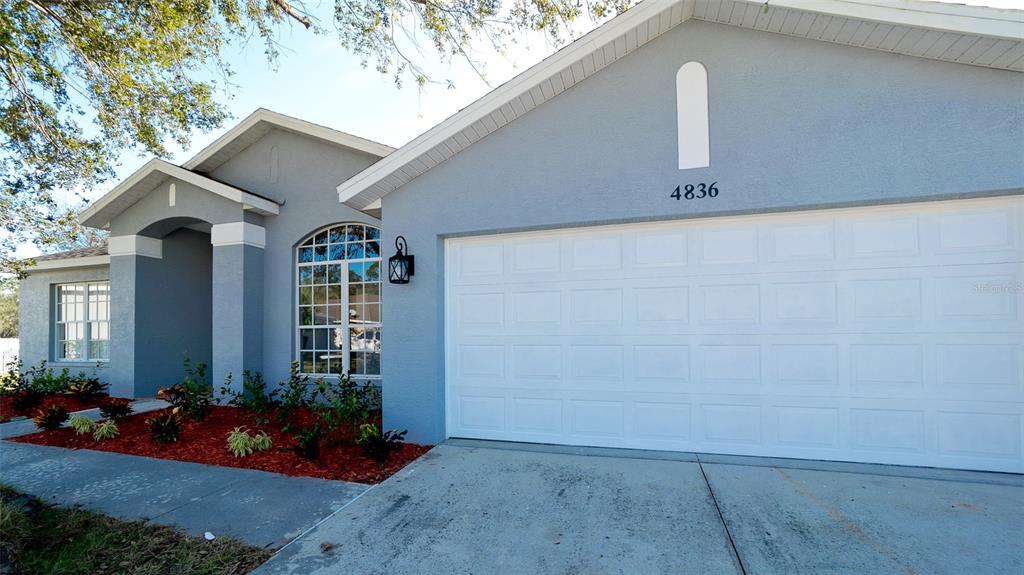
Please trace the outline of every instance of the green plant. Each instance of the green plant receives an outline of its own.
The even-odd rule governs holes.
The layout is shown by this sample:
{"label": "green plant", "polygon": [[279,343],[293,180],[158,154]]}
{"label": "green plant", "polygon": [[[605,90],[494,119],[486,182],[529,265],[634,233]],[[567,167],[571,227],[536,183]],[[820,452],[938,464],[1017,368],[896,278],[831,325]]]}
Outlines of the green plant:
{"label": "green plant", "polygon": [[84,373],[72,380],[68,387],[66,393],[80,399],[86,400],[93,399],[106,394],[110,384],[103,383],[97,377],[86,377]]}
{"label": "green plant", "polygon": [[310,426],[305,427],[298,431],[294,436],[296,443],[291,449],[301,457],[308,460],[315,460],[319,458],[320,452],[320,444],[324,434],[318,422]]}
{"label": "green plant", "polygon": [[296,424],[296,415],[302,407],[307,407],[315,400],[316,392],[314,387],[312,393],[308,375],[302,373],[299,361],[292,361],[288,379],[280,385],[280,406],[278,410],[278,420],[283,430],[291,432]]}
{"label": "green plant", "polygon": [[177,407],[172,409],[164,410],[145,421],[149,429],[151,438],[158,443],[172,443],[177,441],[181,434],[183,419]]}
{"label": "green plant", "polygon": [[382,433],[379,427],[372,423],[367,423],[360,426],[357,442],[367,456],[381,463],[385,463],[391,453],[401,449],[407,431],[388,430]]}
{"label": "green plant", "polygon": [[321,401],[311,407],[329,432],[344,425],[354,432],[368,420],[372,411],[379,409],[381,396],[378,388],[373,383],[360,383],[351,378],[347,373],[334,380],[317,380],[317,392]]}
{"label": "green plant", "polygon": [[242,457],[250,455],[255,451],[264,451],[269,450],[272,446],[272,440],[265,432],[261,431],[254,436],[249,434],[248,430],[241,427],[237,427],[229,433],[227,441],[229,450],[237,457]]}
{"label": "green plant", "polygon": [[103,417],[109,419],[123,419],[133,412],[131,400],[123,398],[107,398],[99,407],[100,412]]}
{"label": "green plant", "polygon": [[277,398],[279,390],[273,390],[268,393],[267,386],[262,373],[245,370],[243,374],[243,384],[241,392],[235,392],[231,387],[231,374],[228,375],[228,380],[221,390],[221,396],[228,399],[227,404],[259,414],[264,414],[279,406],[280,402]]}
{"label": "green plant", "polygon": [[93,432],[97,426],[93,420],[85,416],[76,413],[75,415],[71,416],[68,422],[69,426],[74,429],[77,435],[82,435]]}
{"label": "green plant", "polygon": [[5,371],[0,376],[0,395],[10,395],[15,393],[24,388],[24,379],[22,375],[22,362],[18,359],[14,359],[5,366]]}
{"label": "green plant", "polygon": [[44,359],[37,367],[31,367],[23,374],[24,380],[24,387],[33,389],[46,394],[61,394],[67,391],[72,379],[69,368],[64,368],[58,373],[51,368],[47,368],[47,363]]}
{"label": "green plant", "polygon": [[94,431],[93,436],[94,440],[101,441],[115,437],[119,434],[119,430],[116,424],[113,420],[108,420],[99,424]]}
{"label": "green plant", "polygon": [[271,437],[266,432],[261,430],[253,438],[252,446],[257,451],[266,451],[270,450],[273,444]]}
{"label": "green plant", "polygon": [[33,420],[36,426],[45,430],[54,430],[60,427],[68,420],[69,415],[67,409],[63,406],[59,404],[52,404],[45,408],[39,410]]}
{"label": "green plant", "polygon": [[172,406],[181,410],[190,418],[196,420],[203,420],[212,400],[212,388],[206,379],[206,364],[199,362],[193,365],[187,355],[184,359],[185,378],[182,382],[167,388],[160,388],[157,397],[168,401]]}

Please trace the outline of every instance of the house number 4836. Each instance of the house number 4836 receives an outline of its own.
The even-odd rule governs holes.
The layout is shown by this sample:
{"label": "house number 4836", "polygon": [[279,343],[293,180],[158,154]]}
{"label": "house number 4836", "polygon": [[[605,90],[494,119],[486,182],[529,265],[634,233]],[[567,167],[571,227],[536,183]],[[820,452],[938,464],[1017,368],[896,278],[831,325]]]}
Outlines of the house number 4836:
{"label": "house number 4836", "polygon": [[709,184],[701,183],[695,184],[688,184],[681,186],[677,186],[670,195],[670,197],[679,200],[683,199],[688,200],[711,198],[715,198],[719,195],[719,191],[716,186],[717,182],[713,182]]}

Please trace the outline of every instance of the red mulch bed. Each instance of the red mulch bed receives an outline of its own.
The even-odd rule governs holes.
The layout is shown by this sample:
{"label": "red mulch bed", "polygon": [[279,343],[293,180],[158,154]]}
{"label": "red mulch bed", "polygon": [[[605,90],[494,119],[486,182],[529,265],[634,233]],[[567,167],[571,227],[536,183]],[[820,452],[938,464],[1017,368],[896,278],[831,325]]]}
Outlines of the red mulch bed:
{"label": "red mulch bed", "polygon": [[[88,434],[79,436],[69,427],[10,439],[14,441],[77,449],[89,449],[222,466],[256,469],[295,476],[305,476],[364,483],[379,483],[430,449],[430,446],[407,443],[397,452],[392,453],[384,466],[365,456],[349,437],[335,436],[327,438],[322,446],[319,461],[307,461],[288,449],[296,443],[291,435],[282,431],[272,414],[267,424],[255,425],[255,415],[246,410],[232,407],[213,406],[203,421],[186,420],[178,442],[164,445],[152,441],[145,421],[159,412],[138,414],[117,422],[120,433],[116,438],[98,442]],[[227,447],[227,436],[235,427],[245,427],[253,434],[262,430],[272,438],[273,446],[270,450],[236,458]],[[307,412],[302,418],[312,417]]]}
{"label": "red mulch bed", "polygon": [[0,396],[0,421],[4,421],[15,417],[23,416],[30,417],[34,416],[39,409],[43,409],[53,404],[58,404],[62,405],[71,413],[96,407],[106,400],[108,396],[103,396],[93,399],[84,400],[68,395],[49,395],[45,397],[40,405],[29,410],[16,410],[13,405],[15,396]]}

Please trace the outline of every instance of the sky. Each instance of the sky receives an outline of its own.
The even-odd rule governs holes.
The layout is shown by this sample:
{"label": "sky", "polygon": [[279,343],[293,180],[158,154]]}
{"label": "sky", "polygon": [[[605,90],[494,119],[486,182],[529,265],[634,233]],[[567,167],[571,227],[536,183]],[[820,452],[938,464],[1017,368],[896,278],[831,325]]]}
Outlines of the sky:
{"label": "sky", "polygon": [[[503,55],[481,44],[475,56],[486,63],[486,82],[464,60],[442,61],[429,47],[423,51],[421,60],[435,78],[452,81],[453,87],[432,84],[421,90],[409,80],[399,88],[390,76],[382,75],[371,66],[364,68],[359,58],[348,53],[334,34],[314,35],[298,24],[281,29],[279,40],[283,46],[275,69],[267,62],[261,41],[255,40],[244,46],[230,47],[225,56],[235,72],[230,97],[224,102],[232,117],[220,129],[207,133],[196,132],[187,151],[171,144],[172,161],[181,164],[257,108],[263,107],[395,147],[399,147],[558,49],[539,34],[524,36]],[[150,158],[129,150],[120,157],[116,178],[85,195],[90,199],[97,198],[144,164]],[[310,0],[306,5],[326,28],[330,29],[333,0]],[[959,0],[955,3],[1024,9],[1024,0]],[[39,254],[35,246],[25,245],[17,251],[21,258]],[[575,33],[584,34],[593,24],[584,22]]]}

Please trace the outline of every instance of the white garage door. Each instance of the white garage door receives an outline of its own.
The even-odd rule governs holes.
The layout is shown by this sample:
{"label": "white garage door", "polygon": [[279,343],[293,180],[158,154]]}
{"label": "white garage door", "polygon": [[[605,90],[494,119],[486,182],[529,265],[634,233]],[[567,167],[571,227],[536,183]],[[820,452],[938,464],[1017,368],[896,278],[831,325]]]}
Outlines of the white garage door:
{"label": "white garage door", "polygon": [[1022,472],[1024,432],[1024,198],[1016,197],[584,228],[451,239],[446,246],[446,316],[447,430],[449,436],[535,442],[875,462]]}

